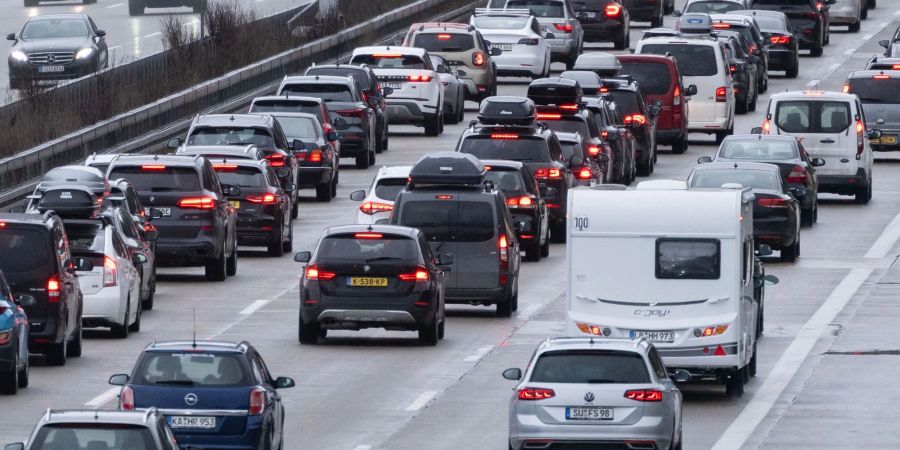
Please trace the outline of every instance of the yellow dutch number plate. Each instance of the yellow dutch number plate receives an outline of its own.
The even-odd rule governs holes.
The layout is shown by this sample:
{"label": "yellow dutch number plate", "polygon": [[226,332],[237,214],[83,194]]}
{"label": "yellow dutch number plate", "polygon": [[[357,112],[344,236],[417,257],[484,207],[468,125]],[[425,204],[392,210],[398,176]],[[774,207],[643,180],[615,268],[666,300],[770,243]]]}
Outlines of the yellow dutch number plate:
{"label": "yellow dutch number plate", "polygon": [[234,209],[240,209],[240,202],[238,201],[230,201],[230,202]]}
{"label": "yellow dutch number plate", "polygon": [[385,287],[389,284],[387,278],[373,277],[350,277],[348,280],[348,285],[356,287]]}
{"label": "yellow dutch number plate", "polygon": [[897,142],[897,136],[889,135],[885,135],[880,139],[880,143],[885,144],[896,144]]}

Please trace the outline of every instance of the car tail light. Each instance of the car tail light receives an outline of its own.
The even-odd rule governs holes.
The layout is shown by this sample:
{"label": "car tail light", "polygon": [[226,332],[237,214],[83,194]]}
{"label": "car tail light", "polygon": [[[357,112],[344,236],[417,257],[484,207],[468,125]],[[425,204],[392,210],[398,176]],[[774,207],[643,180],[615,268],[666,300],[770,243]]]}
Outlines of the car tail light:
{"label": "car tail light", "polygon": [[265,391],[261,388],[254,388],[250,393],[250,397],[248,411],[248,415],[261,415],[265,410]]}
{"label": "car tail light", "polygon": [[543,388],[538,388],[526,387],[518,390],[518,394],[517,395],[519,400],[540,400],[552,398],[555,396],[555,392],[551,389]]}
{"label": "car tail light", "polygon": [[141,168],[142,171],[157,171],[166,170],[167,166],[163,165],[142,165]]}
{"label": "car tail light", "polygon": [[58,276],[54,275],[47,282],[46,289],[48,297],[48,302],[53,303],[57,303],[61,294],[61,284]]}
{"label": "car tail light", "polygon": [[617,4],[609,4],[605,7],[604,11],[607,17],[616,17],[620,15],[621,13],[621,6]]}
{"label": "car tail light", "polygon": [[851,91],[851,87],[850,84],[845,82],[842,86],[841,92],[845,93],[849,93]]}
{"label": "car tail light", "polygon": [[770,43],[774,45],[786,45],[791,43],[791,37],[789,36],[780,35],[778,36],[771,36],[770,39]]}
{"label": "car tail light", "polygon": [[330,280],[335,278],[336,274],[332,272],[320,271],[316,264],[311,264],[307,267],[305,275],[306,279],[311,281],[326,280]]}
{"label": "car tail light", "polygon": [[485,65],[486,61],[486,57],[484,53],[480,51],[477,51],[473,53],[472,57],[472,61],[473,65],[477,67],[481,67]]}
{"label": "car tail light", "polygon": [[900,64],[895,64],[893,65],[892,66],[892,70],[900,70]]}
{"label": "car tail light", "polygon": [[641,114],[634,114],[630,115],[626,115],[624,118],[624,122],[627,124],[632,124],[634,123],[642,125],[646,124],[647,120],[645,116]]}
{"label": "car tail light", "polygon": [[233,171],[237,170],[238,166],[239,165],[233,164],[213,164],[213,166],[214,170],[218,172],[221,171]]}
{"label": "car tail light", "polygon": [[527,196],[523,196],[519,197],[512,197],[507,200],[507,204],[509,208],[531,209],[535,207],[534,201],[531,197]]}
{"label": "car tail light", "polygon": [[757,204],[760,206],[770,208],[786,208],[787,206],[786,201],[781,198],[762,198],[757,200]]}
{"label": "car tail light", "polygon": [[490,135],[491,139],[500,140],[515,140],[519,138],[518,134],[510,133],[493,133]]}
{"label": "car tail light", "polygon": [[654,389],[638,389],[636,390],[630,390],[626,391],[624,396],[629,399],[637,401],[646,402],[661,402],[663,397],[662,391]]}
{"label": "car tail light", "polygon": [[763,123],[762,130],[762,134],[769,134],[770,132],[771,127],[771,123],[769,119],[766,119]]}
{"label": "car tail light", "polygon": [[864,134],[865,129],[864,125],[860,119],[857,119],[856,123],[857,141],[857,152],[856,156],[857,160],[860,159],[865,147]]}
{"label": "car tail light", "polygon": [[275,167],[281,167],[285,166],[285,156],[277,153],[273,154],[269,154],[264,157],[269,162],[270,166]]}
{"label": "car tail light", "polygon": [[383,234],[379,233],[369,233],[366,232],[362,233],[356,233],[354,234],[354,238],[359,239],[381,239],[383,238]]}
{"label": "car tail light", "polygon": [[824,3],[820,1],[817,1],[816,4],[816,8],[818,11],[822,11],[824,6]]}
{"label": "car tail light", "polygon": [[602,153],[602,149],[600,146],[594,145],[590,145],[588,148],[588,154],[592,156],[596,156]]}
{"label": "car tail light", "polygon": [[565,32],[567,33],[571,33],[574,29],[573,25],[570,23],[553,23],[554,27],[559,31]]}
{"label": "car tail light", "polygon": [[213,209],[215,205],[215,200],[211,197],[204,196],[202,197],[188,197],[180,199],[177,203],[177,206],[181,208],[192,209]]}
{"label": "car tail light", "polygon": [[714,29],[730,29],[731,27],[731,25],[726,23],[716,23],[712,25],[713,30]]}
{"label": "car tail light", "polygon": [[601,138],[603,139],[607,139],[609,135],[609,132],[607,131],[601,131]]}
{"label": "car tail light", "polygon": [[509,248],[508,239],[505,234],[501,234],[498,239],[498,250],[500,266],[501,269],[507,269],[509,264]]}
{"label": "car tail light", "polygon": [[875,80],[885,80],[890,79],[890,75],[884,74],[877,74],[873,76],[874,81]]}
{"label": "car tail light", "polygon": [[592,170],[588,167],[583,167],[577,172],[576,176],[578,179],[585,180],[591,179],[593,176]]}
{"label": "car tail light", "polygon": [[408,77],[408,81],[411,82],[429,82],[432,80],[432,76],[427,74],[420,74],[418,75],[409,75]]}
{"label": "car tail light", "polygon": [[367,201],[360,205],[359,210],[365,214],[369,215],[373,215],[380,212],[391,212],[393,209],[393,204],[391,204],[373,201]]}
{"label": "car tail light", "polygon": [[681,94],[680,87],[676,86],[673,91],[672,96],[673,94],[673,106],[679,106],[681,103]]}
{"label": "car tail light", "polygon": [[257,195],[247,195],[246,200],[252,203],[261,204],[275,204],[278,198],[274,194],[268,193]]}
{"label": "car tail light", "polygon": [[562,117],[562,115],[557,113],[537,113],[535,117],[539,120],[560,120]]}
{"label": "car tail light", "polygon": [[540,168],[534,171],[535,178],[543,180],[552,179],[561,179],[562,175],[561,170],[557,168]]}
{"label": "car tail light", "polygon": [[111,258],[105,255],[104,259],[103,272],[103,277],[104,287],[117,286],[117,263]]}
{"label": "car tail light", "polygon": [[730,72],[732,73],[736,73],[737,71],[737,65],[733,64],[732,63],[729,67]]}
{"label": "car tail light", "polygon": [[392,59],[397,58],[401,58],[403,55],[399,53],[373,53],[372,56],[376,58],[388,58]]}
{"label": "car tail light", "polygon": [[757,45],[754,43],[752,43],[748,45],[748,47],[750,54],[756,54],[758,49]]}
{"label": "car tail light", "polygon": [[364,91],[361,94],[363,102],[368,102],[370,98],[370,97],[369,93]]}
{"label": "car tail light", "polygon": [[[349,109],[347,110],[339,110],[333,111],[337,114],[345,117],[366,118],[366,109]],[[413,75],[409,77],[417,76]],[[414,80],[409,80],[412,81]]]}
{"label": "car tail light", "polygon": [[438,34],[437,37],[440,40],[449,40],[451,37],[451,35],[449,34]]}
{"label": "car tail light", "polygon": [[420,282],[422,283],[430,281],[430,275],[428,271],[425,267],[418,266],[414,272],[400,274],[396,276],[402,281],[409,282]]}
{"label": "car tail light", "polygon": [[539,44],[539,38],[523,38],[518,41],[518,44],[523,45],[525,45],[534,46]]}
{"label": "car tail light", "polygon": [[611,330],[608,328],[603,328],[602,326],[593,324],[576,322],[577,328],[583,333],[596,336],[608,336],[611,334]]}
{"label": "car tail light", "polygon": [[789,183],[805,183],[807,179],[807,173],[804,167],[799,165],[796,165],[792,167],[791,171],[788,176],[786,181]]}
{"label": "car tail light", "polygon": [[135,409],[134,394],[133,388],[126,386],[121,389],[119,397],[120,409],[127,411],[132,411]]}
{"label": "car tail light", "polygon": [[726,102],[727,98],[727,88],[725,87],[718,87],[715,92],[716,98],[716,102]]}
{"label": "car tail light", "polygon": [[305,153],[296,153],[297,157],[299,161],[308,162],[322,162],[322,151],[319,149],[315,149]]}

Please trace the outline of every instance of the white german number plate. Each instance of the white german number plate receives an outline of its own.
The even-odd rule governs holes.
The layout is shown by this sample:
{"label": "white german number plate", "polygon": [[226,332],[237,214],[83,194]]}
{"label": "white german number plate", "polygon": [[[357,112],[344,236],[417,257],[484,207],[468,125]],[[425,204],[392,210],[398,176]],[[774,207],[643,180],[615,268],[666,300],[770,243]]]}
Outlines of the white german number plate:
{"label": "white german number plate", "polygon": [[173,428],[187,428],[208,429],[212,429],[216,427],[216,417],[198,416],[173,416],[169,418],[170,426]]}
{"label": "white german number plate", "polygon": [[593,407],[566,407],[566,420],[613,420],[614,418],[612,408]]}
{"label": "white german number plate", "polygon": [[630,337],[631,339],[643,337],[653,342],[662,342],[669,343],[674,342],[674,332],[670,330],[658,330],[652,331],[632,330],[630,333]]}
{"label": "white german number plate", "polygon": [[66,67],[57,65],[49,66],[45,66],[38,66],[38,72],[41,73],[53,73],[64,72]]}

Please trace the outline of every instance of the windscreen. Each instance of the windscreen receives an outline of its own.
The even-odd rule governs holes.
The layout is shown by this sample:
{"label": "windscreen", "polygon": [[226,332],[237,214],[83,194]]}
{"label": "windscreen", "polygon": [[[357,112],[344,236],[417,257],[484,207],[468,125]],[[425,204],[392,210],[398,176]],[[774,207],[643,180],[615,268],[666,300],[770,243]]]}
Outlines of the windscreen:
{"label": "windscreen", "polygon": [[734,183],[754,189],[771,190],[781,190],[779,173],[775,172],[756,170],[724,169],[722,170],[697,170],[692,177],[690,187],[695,188],[720,188],[725,184]]}
{"label": "windscreen", "polygon": [[46,238],[39,231],[15,227],[8,224],[0,230],[0,264],[0,268],[6,273],[19,273],[33,271],[49,264],[53,255],[48,247]]}
{"label": "windscreen", "polygon": [[758,139],[750,139],[746,140],[726,140],[722,145],[716,158],[755,160],[789,160],[798,159],[799,155],[797,147],[792,142],[776,141],[770,141]]}
{"label": "windscreen", "polygon": [[227,164],[219,165],[214,164],[214,169],[221,184],[226,184],[241,187],[265,187],[266,185],[264,174],[258,167],[246,167],[240,166],[236,167],[228,166]]}
{"label": "windscreen", "polygon": [[172,167],[148,165],[148,167],[136,166],[115,166],[110,173],[110,179],[125,178],[133,185],[138,192],[196,191],[201,190],[199,174],[192,168],[182,167]]}
{"label": "windscreen", "polygon": [[485,180],[493,182],[494,186],[506,194],[520,192],[525,190],[521,178],[520,172],[515,170],[505,170],[493,168],[486,173]]}
{"label": "windscreen", "polygon": [[556,120],[548,120],[546,122],[550,129],[558,133],[578,133],[586,137],[590,135],[589,129],[587,124],[583,119],[572,117],[568,118],[564,117],[562,119]]}
{"label": "windscreen", "polygon": [[900,78],[875,79],[873,78],[851,78],[849,82],[849,92],[857,95],[862,103],[873,103],[896,104],[900,103]]}
{"label": "windscreen", "polygon": [[795,100],[797,101],[783,101],[777,102],[775,120],[779,130],[790,133],[841,133],[849,127],[851,117],[849,102],[843,101]]}
{"label": "windscreen", "polygon": [[488,136],[472,136],[463,140],[460,147],[459,152],[472,154],[480,159],[504,159],[525,162],[550,162],[548,144],[542,139],[532,139],[519,137],[518,139],[493,139]]}
{"label": "windscreen", "polygon": [[563,3],[559,1],[537,0],[509,0],[506,5],[506,9],[529,9],[533,16],[541,18],[545,17],[552,18],[560,18],[565,16]]}
{"label": "windscreen", "polygon": [[345,84],[311,83],[300,84],[297,83],[285,85],[282,90],[282,94],[284,94],[320,98],[327,103],[330,102],[353,102],[354,100],[350,86]]}
{"label": "windscreen", "polygon": [[528,17],[509,17],[485,16],[477,17],[476,15],[474,25],[480,30],[502,29],[517,30],[526,27],[528,21]]}
{"label": "windscreen", "polygon": [[[320,245],[317,251],[317,259],[322,260],[333,260],[367,262],[379,260],[393,260],[414,261],[418,259],[418,251],[416,241],[410,238],[403,236],[382,235],[379,239],[357,239],[354,234],[327,236]],[[380,233],[372,233],[377,236]]]}
{"label": "windscreen", "polygon": [[275,114],[274,116],[281,126],[288,140],[299,139],[305,141],[314,141],[320,137],[321,127],[313,119],[308,117],[284,116]]}
{"label": "windscreen", "polygon": [[183,353],[157,352],[145,352],[140,361],[134,375],[132,382],[138,385],[159,385],[201,387],[226,387],[247,386],[251,384],[252,380],[243,363],[240,355],[228,353],[214,353],[192,350]]}
{"label": "windscreen", "polygon": [[718,279],[720,275],[720,248],[719,241],[715,239],[675,239],[661,238],[656,241],[656,278],[663,279]]}
{"label": "windscreen", "polygon": [[369,78],[362,70],[346,68],[322,68],[312,67],[305,73],[307,75],[337,76],[342,77],[353,76],[360,84],[361,88],[368,91],[371,87],[369,83]]}
{"label": "windscreen", "polygon": [[382,178],[377,181],[375,188],[375,194],[378,198],[391,201],[395,201],[400,192],[407,186],[408,182],[407,178]]}
{"label": "windscreen", "polygon": [[457,33],[419,33],[415,35],[413,47],[423,48],[429,52],[460,52],[472,50],[475,45],[473,36],[469,34]]}
{"label": "windscreen", "polygon": [[193,129],[187,139],[186,145],[191,146],[196,145],[203,146],[226,145],[245,145],[252,144],[262,148],[274,148],[274,140],[269,131],[261,128],[241,127],[198,127]]}
{"label": "windscreen", "polygon": [[622,61],[622,68],[618,73],[624,75],[631,75],[639,84],[641,88],[646,95],[662,95],[668,93],[669,89],[672,84],[671,76],[667,65],[662,63],[629,61]]}
{"label": "windscreen", "polygon": [[366,64],[374,68],[397,69],[416,69],[420,70],[425,69],[425,64],[422,58],[416,55],[408,55],[385,53],[377,53],[373,54],[362,54],[354,56],[350,63],[353,64]]}
{"label": "windscreen", "polygon": [[249,112],[254,113],[285,112],[303,113],[314,114],[321,120],[321,107],[318,103],[312,102],[286,101],[288,100],[265,100],[255,102],[252,106]]}
{"label": "windscreen", "polygon": [[684,12],[685,13],[697,13],[720,14],[726,13],[732,11],[745,9],[742,5],[736,2],[728,1],[706,1],[704,2],[698,2],[690,3]]}
{"label": "windscreen", "polygon": [[611,90],[610,92],[619,110],[625,115],[637,113],[642,113],[642,111],[638,104],[639,100],[637,93],[630,91],[615,91]]}
{"label": "windscreen", "polygon": [[669,53],[676,58],[676,63],[682,76],[711,76],[718,73],[718,68],[714,48],[707,45],[675,44],[648,44],[641,47],[640,53],[664,55]]}
{"label": "windscreen", "polygon": [[71,251],[76,254],[87,253],[104,253],[105,245],[105,234],[104,227],[99,223],[65,223],[65,230],[68,238]]}
{"label": "windscreen", "polygon": [[89,33],[86,21],[79,19],[48,19],[46,20],[37,20],[29,21],[24,27],[21,33],[20,38],[24,40],[32,39],[51,38],[87,37]]}
{"label": "windscreen", "polygon": [[402,225],[420,229],[430,242],[482,242],[493,238],[495,230],[494,212],[490,204],[486,202],[473,202],[461,201],[457,202],[441,200],[442,201],[411,201],[404,204],[402,214]]}
{"label": "windscreen", "polygon": [[120,450],[154,450],[159,448],[155,442],[150,430],[145,426],[122,424],[84,423],[59,423],[42,426],[33,440],[29,444],[29,449],[38,450],[48,450],[65,449],[70,450],[89,449]]}
{"label": "windscreen", "polygon": [[596,384],[621,383],[638,384],[651,382],[646,363],[641,355],[633,352],[621,351],[553,351],[541,354],[536,362],[530,378],[530,382],[555,383]]}

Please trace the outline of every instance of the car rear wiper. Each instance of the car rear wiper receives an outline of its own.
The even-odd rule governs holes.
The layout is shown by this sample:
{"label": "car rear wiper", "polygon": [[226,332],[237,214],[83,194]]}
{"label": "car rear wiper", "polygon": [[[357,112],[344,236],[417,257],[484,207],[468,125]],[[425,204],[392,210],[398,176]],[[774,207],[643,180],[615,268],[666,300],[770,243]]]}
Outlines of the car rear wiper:
{"label": "car rear wiper", "polygon": [[194,382],[190,380],[164,380],[160,381],[155,381],[154,384],[174,385],[183,386],[193,386]]}
{"label": "car rear wiper", "polygon": [[369,258],[364,261],[369,262],[381,261],[394,260],[404,260],[404,258],[388,256],[381,256],[377,257]]}

